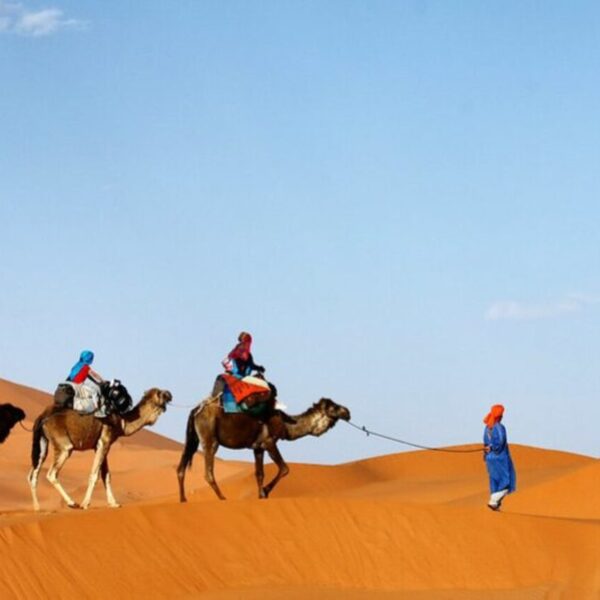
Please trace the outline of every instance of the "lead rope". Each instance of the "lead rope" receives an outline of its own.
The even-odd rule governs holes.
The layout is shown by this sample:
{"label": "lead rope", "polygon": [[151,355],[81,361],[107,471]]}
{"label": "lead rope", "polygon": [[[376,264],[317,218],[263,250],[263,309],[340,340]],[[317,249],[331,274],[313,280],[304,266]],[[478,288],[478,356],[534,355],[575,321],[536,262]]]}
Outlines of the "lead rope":
{"label": "lead rope", "polygon": [[435,447],[431,447],[418,444],[376,432],[368,429],[364,426],[360,426],[355,424],[350,421],[346,421],[348,425],[364,433],[368,436],[374,436],[398,443],[421,449],[440,452],[453,453],[469,453],[482,452],[483,448],[469,449],[454,449]]}
{"label": "lead rope", "polygon": [[33,431],[33,427],[31,430],[24,426],[22,421],[19,421],[19,425],[26,431],[30,433],[34,432]]}
{"label": "lead rope", "polygon": [[169,408],[184,409],[190,409],[199,406],[199,403],[187,405],[176,404],[172,402],[171,401],[168,405]]}

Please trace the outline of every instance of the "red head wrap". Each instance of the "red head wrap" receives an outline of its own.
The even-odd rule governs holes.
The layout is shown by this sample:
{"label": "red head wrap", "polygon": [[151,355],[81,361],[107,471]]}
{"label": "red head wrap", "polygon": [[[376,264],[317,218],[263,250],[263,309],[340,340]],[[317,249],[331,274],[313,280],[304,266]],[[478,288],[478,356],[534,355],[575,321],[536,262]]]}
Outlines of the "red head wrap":
{"label": "red head wrap", "polygon": [[492,405],[490,412],[486,416],[483,421],[491,429],[495,424],[499,422],[503,415],[504,411],[504,407],[501,405]]}
{"label": "red head wrap", "polygon": [[238,338],[239,342],[231,352],[229,353],[228,358],[234,360],[240,360],[247,361],[251,352],[252,336],[246,332],[241,332]]}

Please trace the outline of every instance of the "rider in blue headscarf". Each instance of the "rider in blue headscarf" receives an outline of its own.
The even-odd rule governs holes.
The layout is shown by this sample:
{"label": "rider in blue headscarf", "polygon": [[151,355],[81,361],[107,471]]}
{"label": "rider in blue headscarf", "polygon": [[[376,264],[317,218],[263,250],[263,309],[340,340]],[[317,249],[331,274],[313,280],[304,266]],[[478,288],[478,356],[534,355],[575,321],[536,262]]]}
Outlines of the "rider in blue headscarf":
{"label": "rider in blue headscarf", "polygon": [[91,369],[91,365],[94,359],[94,355],[92,351],[88,350],[83,350],[79,360],[72,368],[66,380],[78,384],[84,383],[89,378],[98,384],[102,382],[102,378],[98,373]]}
{"label": "rider in blue headscarf", "polygon": [[99,407],[101,400],[101,393],[100,386],[103,382],[102,376],[91,368],[94,358],[93,352],[89,350],[82,351],[79,359],[73,366],[70,371],[65,383],[60,383],[55,391],[54,398],[55,404],[62,407],[71,407],[83,413],[90,413],[95,411]]}

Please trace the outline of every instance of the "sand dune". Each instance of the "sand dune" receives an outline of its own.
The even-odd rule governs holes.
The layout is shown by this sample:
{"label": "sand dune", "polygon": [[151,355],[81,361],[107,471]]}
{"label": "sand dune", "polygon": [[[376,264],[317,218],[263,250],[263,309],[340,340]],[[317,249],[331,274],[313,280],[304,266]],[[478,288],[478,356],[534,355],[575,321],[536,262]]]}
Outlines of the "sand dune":
{"label": "sand dune", "polygon": [[[217,599],[334,598],[473,599],[600,598],[600,466],[595,458],[516,445],[511,446],[519,477],[519,491],[507,499],[502,513],[486,510],[486,474],[480,454],[457,455],[418,451],[385,456],[334,466],[291,464],[291,472],[268,501],[257,501],[252,464],[220,460],[216,473],[228,502],[219,502],[203,481],[201,455],[186,479],[191,502],[177,503],[175,469],[182,446],[148,431],[116,444],[111,453],[114,491],[124,508],[108,510],[100,485],[90,511],[74,511],[62,507],[58,496],[45,480],[40,482],[41,513],[33,514],[26,480],[31,435],[18,426],[0,449],[0,598],[210,598]],[[0,380],[0,401],[18,404],[28,413],[27,428],[50,398],[44,393]],[[91,453],[74,454],[60,476],[66,488],[78,498],[83,495],[92,458]]]}

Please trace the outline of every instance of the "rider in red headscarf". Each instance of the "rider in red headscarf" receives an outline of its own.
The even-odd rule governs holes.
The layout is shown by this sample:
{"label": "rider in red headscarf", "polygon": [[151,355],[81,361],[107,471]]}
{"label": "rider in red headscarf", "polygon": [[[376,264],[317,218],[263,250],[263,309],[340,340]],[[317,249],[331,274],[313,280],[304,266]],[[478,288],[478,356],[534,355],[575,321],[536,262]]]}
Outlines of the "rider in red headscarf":
{"label": "rider in red headscarf", "polygon": [[238,343],[228,355],[222,363],[226,371],[239,377],[243,377],[249,375],[254,371],[261,373],[265,371],[264,367],[255,364],[251,353],[252,337],[250,333],[246,332],[241,332],[238,337]]}
{"label": "rider in red headscarf", "polygon": [[[265,369],[263,366],[255,364],[251,351],[252,337],[250,333],[246,332],[241,332],[238,337],[238,343],[222,362],[225,372],[240,379],[249,375],[253,372],[263,373]],[[222,393],[224,389],[224,382],[222,376],[219,375],[216,379],[211,396],[215,397]]]}

